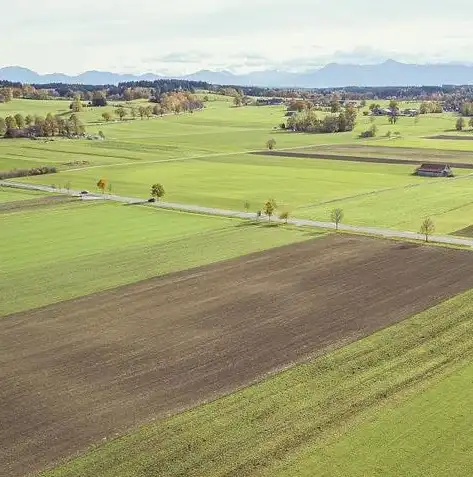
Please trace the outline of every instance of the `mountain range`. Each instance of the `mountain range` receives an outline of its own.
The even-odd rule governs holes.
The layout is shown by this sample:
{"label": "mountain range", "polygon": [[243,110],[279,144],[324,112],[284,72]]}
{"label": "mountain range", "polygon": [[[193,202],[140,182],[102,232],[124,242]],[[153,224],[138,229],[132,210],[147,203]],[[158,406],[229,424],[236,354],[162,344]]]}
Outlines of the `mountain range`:
{"label": "mountain range", "polygon": [[[228,71],[218,71],[202,70],[192,74],[183,76],[173,76],[173,78],[208,82],[214,84],[227,85],[282,87],[323,88],[353,86],[419,86],[456,85],[473,84],[473,66],[469,65],[448,63],[444,64],[409,64],[388,60],[382,63],[373,65],[355,65],[332,63],[321,68],[300,73],[295,73],[277,70],[270,70],[253,72],[246,74],[234,74]],[[76,76],[71,76],[61,73],[57,73],[41,75],[26,68],[15,66],[0,68],[0,80],[34,84],[58,83],[73,84],[117,84],[121,82],[146,80],[151,81],[170,77],[149,73],[141,75],[121,74],[99,71],[88,71]]]}

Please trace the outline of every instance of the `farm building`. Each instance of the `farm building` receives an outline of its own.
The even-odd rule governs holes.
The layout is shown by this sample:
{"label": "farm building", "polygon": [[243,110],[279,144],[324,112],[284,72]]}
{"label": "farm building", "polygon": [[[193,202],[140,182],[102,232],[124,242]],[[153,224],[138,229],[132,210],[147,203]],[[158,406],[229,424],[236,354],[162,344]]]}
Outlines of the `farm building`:
{"label": "farm building", "polygon": [[415,170],[415,175],[421,176],[432,177],[452,177],[453,175],[452,170],[448,164],[444,164],[438,163],[440,164],[423,164]]}

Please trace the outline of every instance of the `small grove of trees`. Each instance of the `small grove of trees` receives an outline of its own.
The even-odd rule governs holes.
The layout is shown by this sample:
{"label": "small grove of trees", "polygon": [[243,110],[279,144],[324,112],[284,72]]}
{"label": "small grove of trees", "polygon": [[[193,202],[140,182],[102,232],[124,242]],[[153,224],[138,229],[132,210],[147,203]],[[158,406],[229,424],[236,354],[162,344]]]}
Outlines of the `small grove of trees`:
{"label": "small grove of trees", "polygon": [[157,199],[158,200],[164,196],[165,195],[165,191],[163,185],[159,183],[158,183],[151,185],[151,196]]}
{"label": "small grove of trees", "polygon": [[19,113],[12,116],[8,116],[4,119],[0,117],[0,137],[11,138],[23,138],[46,137],[60,136],[67,137],[74,137],[83,135],[85,132],[85,128],[75,112],[67,119],[61,116],[53,116],[50,112],[46,117],[38,116],[33,117],[29,115],[25,117]]}
{"label": "small grove of trees", "polygon": [[332,222],[335,223],[336,228],[337,232],[339,228],[339,225],[342,221],[344,217],[344,213],[342,209],[341,208],[337,208],[332,210],[330,215],[331,219]]}
{"label": "small grove of trees", "polygon": [[421,225],[420,232],[421,234],[425,236],[425,241],[427,242],[429,241],[429,237],[435,232],[435,225],[431,218],[425,218]]}
{"label": "small grove of trees", "polygon": [[300,113],[295,114],[288,119],[285,129],[301,132],[318,133],[335,133],[339,132],[352,131],[356,124],[357,111],[354,107],[350,106],[336,115],[331,114],[326,116],[322,119],[319,119],[314,110],[306,110]]}
{"label": "small grove of trees", "polygon": [[151,99],[152,102],[156,103],[159,107],[157,108],[153,108],[153,114],[160,115],[171,113],[177,114],[185,112],[191,112],[204,108],[204,103],[193,94],[187,91],[178,91],[176,92],[170,92],[162,94]]}
{"label": "small grove of trees", "polygon": [[94,91],[92,94],[91,105],[97,107],[103,107],[108,105],[107,101],[106,92],[104,91]]}
{"label": "small grove of trees", "polygon": [[268,140],[266,144],[268,150],[270,150],[270,151],[274,149],[276,145],[276,140],[273,138],[272,138]]}
{"label": "small grove of trees", "polygon": [[436,101],[423,101],[420,105],[419,110],[419,114],[423,114],[442,113],[443,109],[442,104]]}
{"label": "small grove of trees", "polygon": [[271,222],[271,218],[276,210],[277,209],[277,205],[274,199],[270,199],[265,202],[263,209],[263,212],[268,216],[269,222]]}

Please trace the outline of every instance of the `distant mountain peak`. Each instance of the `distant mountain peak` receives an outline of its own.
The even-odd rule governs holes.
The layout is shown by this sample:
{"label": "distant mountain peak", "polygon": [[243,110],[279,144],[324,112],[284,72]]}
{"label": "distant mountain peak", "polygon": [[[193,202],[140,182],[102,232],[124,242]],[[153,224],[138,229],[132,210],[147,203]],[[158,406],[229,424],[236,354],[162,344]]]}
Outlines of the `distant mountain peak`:
{"label": "distant mountain peak", "polygon": [[[298,73],[292,73],[280,70],[257,71],[246,74],[234,74],[227,70],[215,71],[204,69],[192,74],[173,78],[192,80],[224,85],[282,87],[322,88],[328,87],[339,88],[346,86],[404,86],[427,85],[432,86],[446,84],[458,85],[465,84],[473,84],[473,66],[453,63],[420,65],[403,63],[389,59],[382,63],[371,65],[365,65],[330,63],[319,69]],[[27,83],[48,83],[117,84],[121,82],[127,82],[144,80],[151,81],[162,79],[166,77],[150,73],[141,75],[121,74],[96,70],[90,70],[76,76],[70,76],[60,73],[41,75],[27,68],[19,66],[8,66],[0,69],[0,80]]]}

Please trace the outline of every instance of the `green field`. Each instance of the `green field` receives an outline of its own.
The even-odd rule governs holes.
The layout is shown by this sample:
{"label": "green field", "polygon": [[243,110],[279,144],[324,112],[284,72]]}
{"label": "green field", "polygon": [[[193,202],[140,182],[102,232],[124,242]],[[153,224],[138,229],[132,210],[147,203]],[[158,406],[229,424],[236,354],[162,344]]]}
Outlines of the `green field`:
{"label": "green field", "polygon": [[468,292],[397,325],[305,364],[297,366],[259,384],[214,402],[141,428],[134,433],[104,444],[67,464],[42,475],[49,477],[191,476],[287,476],[291,475],[356,476],[442,476],[447,468],[451,477],[461,477],[473,464],[470,429],[473,423],[471,398],[473,369],[468,363],[473,356],[473,292]]}
{"label": "green field", "polygon": [[[261,208],[264,201],[271,197],[294,216],[327,221],[333,207],[342,207],[345,212],[345,222],[354,225],[368,225],[416,231],[427,214],[434,219],[438,233],[452,233],[473,224],[473,213],[470,171],[455,170],[460,179],[453,181],[413,178],[411,166],[345,163],[305,159],[262,157],[244,154],[249,151],[264,149],[266,141],[272,136],[277,140],[277,149],[322,145],[349,148],[350,144],[384,146],[394,150],[398,147],[422,148],[424,158],[429,148],[448,150],[457,161],[454,151],[472,151],[473,143],[466,141],[430,140],[425,137],[451,129],[455,120],[452,114],[424,115],[416,122],[414,118],[401,118],[397,125],[390,125],[385,117],[375,118],[380,136],[371,140],[360,140],[356,136],[371,125],[370,118],[359,115],[356,132],[322,135],[298,134],[273,130],[284,118],[284,107],[257,107],[235,108],[227,101],[210,101],[203,112],[145,120],[114,121],[106,124],[99,121],[102,108],[91,108],[79,114],[90,132],[104,131],[106,141],[71,140],[57,139],[53,141],[0,140],[0,168],[28,167],[46,164],[58,166],[62,172],[47,177],[41,176],[21,180],[36,183],[60,186],[70,182],[73,188],[95,190],[95,185],[100,178],[107,178],[115,194],[147,198],[152,182],[164,183],[167,201],[238,210],[243,209],[243,202],[248,200],[254,212]],[[23,111],[30,103],[35,110],[64,106],[64,102],[16,100],[0,107],[14,109],[16,104]],[[387,139],[382,137],[388,130],[401,132],[401,139]],[[105,109],[114,111],[112,104]]]}
{"label": "green field", "polygon": [[43,192],[37,191],[33,191],[13,189],[8,188],[4,187],[0,187],[0,203],[3,203],[15,201],[20,201],[38,198],[43,197],[49,195],[49,194]]}
{"label": "green field", "polygon": [[[140,206],[78,201],[32,210],[24,210],[0,214],[2,225],[2,266],[0,272],[0,316],[45,305],[156,276],[311,238],[315,234],[302,230],[280,227],[255,226],[230,219],[163,211]],[[21,191],[18,198],[24,198]]]}

